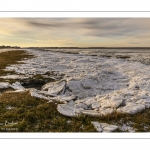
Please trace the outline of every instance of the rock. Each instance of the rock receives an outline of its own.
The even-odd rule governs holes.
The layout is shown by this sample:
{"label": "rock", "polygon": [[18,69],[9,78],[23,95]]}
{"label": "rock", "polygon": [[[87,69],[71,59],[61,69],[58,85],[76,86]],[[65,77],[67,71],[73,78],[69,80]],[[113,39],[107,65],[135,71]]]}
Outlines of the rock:
{"label": "rock", "polygon": [[63,115],[66,116],[72,117],[77,116],[76,112],[75,114],[76,110],[73,106],[66,104],[58,104],[57,107],[58,112]]}
{"label": "rock", "polygon": [[10,87],[16,90],[25,90],[25,88],[18,82],[16,82],[11,85],[9,85]]}
{"label": "rock", "polygon": [[124,113],[134,114],[139,112],[145,109],[145,106],[142,104],[137,104],[130,102],[128,103],[127,104],[127,105],[123,107],[118,108],[117,111],[117,112]]}
{"label": "rock", "polygon": [[0,82],[0,89],[9,88],[9,85],[11,85],[7,82]]}
{"label": "rock", "polygon": [[100,132],[112,132],[116,130],[117,128],[118,130],[118,126],[114,125],[110,125],[105,123],[93,122],[91,122],[94,126],[97,131]]}

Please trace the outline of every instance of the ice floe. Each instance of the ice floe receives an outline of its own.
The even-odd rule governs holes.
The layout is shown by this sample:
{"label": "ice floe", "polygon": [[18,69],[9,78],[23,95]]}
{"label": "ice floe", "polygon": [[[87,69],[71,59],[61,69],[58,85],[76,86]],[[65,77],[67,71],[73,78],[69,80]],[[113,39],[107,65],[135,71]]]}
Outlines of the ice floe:
{"label": "ice floe", "polygon": [[71,105],[65,104],[58,104],[57,108],[58,112],[59,112],[64,115],[67,116],[72,117],[77,115],[76,110],[76,108]]}
{"label": "ice floe", "polygon": [[96,122],[92,121],[94,122],[91,122],[95,128],[98,132],[112,132],[118,129],[118,126],[114,125],[110,125],[106,123],[102,123]]}
{"label": "ice floe", "polygon": [[9,88],[10,84],[7,82],[0,82],[0,89],[2,89]]}
{"label": "ice floe", "polygon": [[52,97],[51,96],[51,100],[63,103],[66,103],[72,100],[76,99],[77,98],[73,95],[69,96],[70,95],[58,95],[60,96]]}
{"label": "ice floe", "polygon": [[34,89],[32,89],[31,91],[30,89],[31,96],[38,98],[40,98],[51,101],[49,98],[39,93],[38,90]]}
{"label": "ice floe", "polygon": [[49,83],[43,86],[42,89],[43,91],[48,90],[48,93],[52,95],[56,95],[64,92],[66,83],[66,81],[58,81],[60,82]]}
{"label": "ice floe", "polygon": [[25,90],[25,88],[19,83],[21,82],[16,82],[11,85],[9,85],[10,87],[16,90]]}
{"label": "ice floe", "polygon": [[29,78],[22,75],[8,75],[6,76],[0,76],[0,78],[7,79],[25,79]]}
{"label": "ice floe", "polygon": [[119,126],[119,128],[121,131],[134,133],[134,132],[137,130],[132,127],[128,125],[124,124],[121,126]]}
{"label": "ice floe", "polygon": [[[124,59],[120,59],[104,57],[93,56],[82,54],[67,54],[63,53],[47,51],[43,51],[29,50],[29,49],[25,51],[37,56],[31,59],[22,60],[23,64],[11,65],[5,68],[6,70],[15,71],[15,75],[10,75],[2,78],[9,79],[24,78],[39,74],[43,76],[50,77],[45,73],[49,72],[53,72],[53,77],[59,81],[46,83],[40,90],[36,90],[30,91],[31,95],[35,97],[42,98],[47,100],[60,102],[65,104],[58,104],[57,109],[61,114],[68,116],[75,116],[79,114],[82,114],[94,116],[98,116],[110,114],[116,111],[123,113],[135,114],[145,109],[150,107],[150,67],[146,65],[139,62],[128,61]],[[11,85],[8,83],[0,82],[0,88],[4,88],[11,87],[17,90],[22,90],[24,89],[19,83],[15,83]]]}
{"label": "ice floe", "polygon": [[126,106],[118,108],[117,111],[122,113],[126,113],[133,114],[137,113],[145,109],[145,105],[141,104],[136,104],[131,102],[130,104],[130,102],[126,104]]}
{"label": "ice floe", "polygon": [[22,89],[24,90],[20,90],[10,91],[6,91],[6,93],[20,93],[28,91],[26,90]]}

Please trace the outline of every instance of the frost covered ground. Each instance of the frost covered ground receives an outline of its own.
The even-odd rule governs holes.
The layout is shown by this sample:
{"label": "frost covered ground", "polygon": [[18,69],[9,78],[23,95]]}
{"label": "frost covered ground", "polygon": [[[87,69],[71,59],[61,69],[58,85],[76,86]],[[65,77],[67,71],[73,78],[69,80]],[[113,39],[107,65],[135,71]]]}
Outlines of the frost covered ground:
{"label": "frost covered ground", "polygon": [[[60,113],[66,116],[75,116],[79,114],[84,114],[94,116],[100,116],[110,114],[114,112],[118,112],[125,113],[134,114],[143,110],[150,107],[150,67],[146,65],[139,62],[129,61],[122,59],[110,58],[97,56],[93,56],[82,54],[69,54],[56,52],[44,51],[30,50],[26,50],[37,57],[31,59],[21,61],[25,64],[12,65],[5,68],[8,71],[14,71],[17,73],[15,75],[1,76],[0,78],[14,79],[19,78],[17,79],[28,78],[36,74],[40,74],[44,77],[47,72],[53,72],[57,78],[60,74],[64,74],[63,78],[56,82],[51,82],[44,85],[40,90],[34,89],[30,90],[32,96],[44,98],[50,101],[55,101],[65,103],[63,104],[58,104],[57,109]],[[6,86],[7,83],[0,83],[0,86]],[[15,86],[19,87],[18,82]],[[20,88],[16,88],[18,91]],[[21,89],[23,89],[20,84]]]}

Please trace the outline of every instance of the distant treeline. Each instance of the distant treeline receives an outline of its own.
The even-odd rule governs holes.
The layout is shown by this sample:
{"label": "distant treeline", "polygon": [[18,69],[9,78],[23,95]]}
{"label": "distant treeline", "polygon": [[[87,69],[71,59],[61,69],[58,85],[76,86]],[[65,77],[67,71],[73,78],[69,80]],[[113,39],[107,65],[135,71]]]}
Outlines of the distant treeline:
{"label": "distant treeline", "polygon": [[150,49],[150,47],[27,47],[25,48],[34,49]]}
{"label": "distant treeline", "polygon": [[2,45],[1,47],[0,45],[0,49],[9,48],[20,48],[20,46],[8,46]]}

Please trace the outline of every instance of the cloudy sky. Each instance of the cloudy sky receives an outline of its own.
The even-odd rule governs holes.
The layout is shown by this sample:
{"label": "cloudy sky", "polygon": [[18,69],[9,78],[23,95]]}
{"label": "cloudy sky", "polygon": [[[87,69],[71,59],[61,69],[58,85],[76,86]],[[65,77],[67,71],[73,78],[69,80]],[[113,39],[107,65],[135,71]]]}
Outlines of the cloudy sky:
{"label": "cloudy sky", "polygon": [[139,47],[141,46],[146,47],[146,46],[150,47],[150,18],[0,18],[0,45],[6,45],[26,47],[27,46],[56,46],[72,46],[87,47],[92,46],[90,47],[97,46],[112,46],[116,47],[133,46]]}

